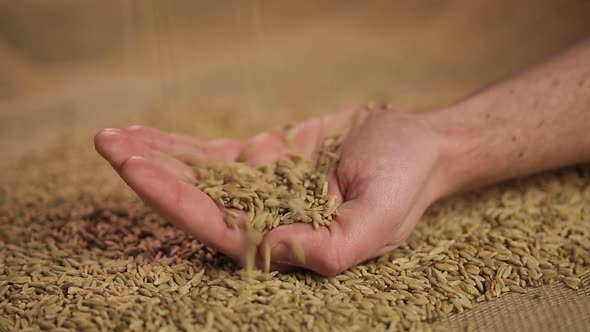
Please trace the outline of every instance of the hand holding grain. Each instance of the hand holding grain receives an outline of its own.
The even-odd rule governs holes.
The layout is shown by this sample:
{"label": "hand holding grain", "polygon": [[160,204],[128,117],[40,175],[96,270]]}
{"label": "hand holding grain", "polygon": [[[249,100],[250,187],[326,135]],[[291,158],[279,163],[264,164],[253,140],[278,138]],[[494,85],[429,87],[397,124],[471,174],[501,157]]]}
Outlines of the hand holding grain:
{"label": "hand holding grain", "polygon": [[[224,221],[223,211],[205,194],[194,187],[195,175],[191,166],[194,161],[243,160],[250,165],[260,165],[286,156],[292,148],[310,158],[316,158],[324,140],[328,137],[349,130],[339,152],[342,160],[329,176],[329,191],[340,203],[340,214],[330,225],[316,230],[309,224],[298,223],[278,227],[267,234],[259,247],[270,248],[274,268],[282,270],[297,266],[307,268],[325,275],[333,275],[367,259],[386,253],[404,242],[426,207],[442,193],[437,163],[444,141],[410,114],[391,110],[356,110],[334,114],[297,125],[284,132],[264,133],[245,141],[217,140],[207,142],[184,136],[166,133],[153,128],[133,127],[125,129],[106,129],[96,134],[95,143],[97,151],[108,160],[117,172],[140,197],[162,215],[209,246],[222,252],[237,260],[242,260],[248,238],[242,228],[230,228]],[[293,250],[292,243],[299,243],[305,257],[304,262]],[[290,147],[284,138],[289,135]]]}
{"label": "hand holding grain", "polygon": [[268,232],[259,247],[271,249],[274,268],[304,267],[325,275],[333,275],[365,260],[389,252],[404,242],[427,207],[442,196],[500,181],[590,160],[590,39],[548,62],[442,109],[422,114],[412,114],[390,109],[372,111],[360,110],[337,113],[297,125],[286,132],[264,133],[245,141],[222,140],[202,141],[149,128],[105,129],[95,136],[96,148],[140,197],[167,218],[206,244],[240,261],[249,240],[242,228],[229,228],[224,221],[224,214],[208,195],[194,188],[195,174],[191,166],[195,160],[212,161],[241,159],[252,165],[258,165],[284,157],[289,153],[288,140],[297,151],[310,158],[316,158],[325,138],[349,130],[339,149],[340,161],[328,176],[329,192],[338,198],[340,215],[328,225],[315,230],[310,224],[298,223],[280,226]]}

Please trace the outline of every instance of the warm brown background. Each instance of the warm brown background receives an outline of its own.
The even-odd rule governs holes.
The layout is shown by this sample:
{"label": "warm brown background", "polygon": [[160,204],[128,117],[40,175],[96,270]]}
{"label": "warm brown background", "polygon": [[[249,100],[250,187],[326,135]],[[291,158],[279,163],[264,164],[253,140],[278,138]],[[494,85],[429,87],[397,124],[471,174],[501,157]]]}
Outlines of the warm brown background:
{"label": "warm brown background", "polygon": [[[66,143],[77,142],[84,147],[76,152],[82,158],[95,158],[92,146],[92,135],[99,127],[128,125],[139,122],[201,136],[244,136],[292,121],[372,101],[390,101],[417,111],[443,105],[545,58],[590,34],[590,1],[517,1],[306,1],[153,1],[131,0],[125,1],[21,0],[0,2],[0,164],[9,165],[19,158]],[[518,315],[537,322],[529,330],[566,327],[571,318],[538,319],[587,307],[588,287],[575,295],[557,286],[540,291],[543,296],[509,294],[498,300],[446,321],[441,327],[463,329],[469,320],[480,320],[482,329],[495,330]]]}
{"label": "warm brown background", "polygon": [[124,125],[134,120],[128,117],[149,111],[163,114],[170,129],[183,129],[180,112],[217,113],[222,111],[244,119],[255,117],[244,132],[224,128],[218,130],[196,127],[205,135],[246,135],[279,123],[360,104],[372,100],[388,100],[417,110],[444,104],[539,60],[569,45],[590,33],[590,4],[586,1],[436,1],[420,2],[398,1],[224,1],[154,1],[132,0],[83,2],[73,0],[21,1],[0,1],[0,146],[3,162],[46,144],[58,142],[65,134],[88,135],[96,128],[112,125]]}

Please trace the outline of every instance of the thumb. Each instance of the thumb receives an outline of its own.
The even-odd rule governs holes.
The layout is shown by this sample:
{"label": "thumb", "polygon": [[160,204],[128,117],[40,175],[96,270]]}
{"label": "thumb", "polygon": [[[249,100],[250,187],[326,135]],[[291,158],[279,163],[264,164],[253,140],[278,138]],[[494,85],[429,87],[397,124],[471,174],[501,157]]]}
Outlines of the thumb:
{"label": "thumb", "polygon": [[309,269],[323,275],[333,276],[373,256],[380,249],[379,229],[370,226],[375,224],[375,219],[377,215],[372,212],[373,208],[360,200],[354,200],[343,203],[339,208],[340,214],[328,227],[321,227],[316,230],[312,225],[303,223],[290,224],[278,227],[267,234],[263,240],[262,247],[266,246],[270,248],[272,262],[280,265],[295,266]]}
{"label": "thumb", "polygon": [[271,258],[274,264],[283,266],[300,267],[309,269],[324,275],[335,275],[345,269],[346,262],[340,262],[340,254],[334,249],[334,245],[337,241],[336,231],[337,227],[332,226],[328,227],[322,227],[316,230],[309,224],[299,223],[281,226],[269,232],[263,241],[262,247],[266,246],[270,248]]}

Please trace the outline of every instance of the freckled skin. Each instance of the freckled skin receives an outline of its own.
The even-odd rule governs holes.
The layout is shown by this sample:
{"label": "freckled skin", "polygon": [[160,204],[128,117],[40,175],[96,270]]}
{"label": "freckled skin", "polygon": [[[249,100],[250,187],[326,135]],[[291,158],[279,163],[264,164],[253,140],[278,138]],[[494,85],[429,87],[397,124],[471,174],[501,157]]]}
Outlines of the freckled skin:
{"label": "freckled skin", "polygon": [[[329,191],[341,202],[340,213],[330,226],[316,230],[309,224],[284,225],[269,232],[262,241],[260,248],[271,248],[272,268],[283,270],[299,266],[327,275],[334,275],[369,258],[384,254],[404,243],[428,206],[437,200],[452,194],[499,181],[590,160],[590,90],[584,83],[590,76],[590,40],[543,64],[454,104],[431,112],[412,114],[393,107],[384,107],[370,112],[363,109],[350,110],[307,121],[290,128],[288,135],[293,148],[314,159],[325,138],[350,129],[340,151],[341,161],[329,176]],[[263,133],[245,141],[227,140],[202,141],[194,138],[162,132],[156,129],[135,126],[125,129],[109,129],[99,132],[95,138],[96,149],[139,196],[165,217],[207,245],[220,251],[239,261],[247,245],[247,236],[241,227],[229,228],[223,220],[223,213],[209,197],[195,188],[196,178],[191,166],[193,161],[240,160],[256,165],[283,157],[290,151],[285,141],[286,131]],[[298,253],[293,253],[294,243]]]}
{"label": "freckled skin", "polygon": [[[590,39],[546,62],[510,79],[488,88],[458,103],[430,113],[425,114],[434,129],[450,137],[456,137],[456,151],[452,153],[454,162],[449,166],[451,177],[457,180],[452,191],[460,191],[507,179],[590,160],[590,86],[580,86],[578,82],[587,80],[590,76]],[[494,116],[486,121],[480,121],[489,112]]]}

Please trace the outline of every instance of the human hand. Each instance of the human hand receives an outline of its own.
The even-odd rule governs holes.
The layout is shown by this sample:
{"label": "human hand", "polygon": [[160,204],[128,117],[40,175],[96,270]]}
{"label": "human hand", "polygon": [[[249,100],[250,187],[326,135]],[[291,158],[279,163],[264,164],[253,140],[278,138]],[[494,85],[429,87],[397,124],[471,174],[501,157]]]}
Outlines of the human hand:
{"label": "human hand", "polygon": [[[260,246],[270,248],[274,268],[304,267],[325,275],[334,275],[367,259],[387,253],[405,241],[426,208],[437,199],[446,194],[447,182],[443,174],[442,161],[447,142],[420,119],[418,115],[385,109],[375,111],[357,110],[338,113],[305,122],[288,130],[288,135],[292,138],[291,147],[311,158],[316,157],[324,139],[349,129],[348,136],[340,147],[341,162],[329,175],[329,191],[341,203],[338,216],[329,227],[320,227],[317,231],[309,224],[299,223],[281,226],[267,233]],[[286,132],[271,132],[260,134],[246,141],[226,140],[201,141],[190,137],[166,133],[155,129],[134,126],[126,129],[104,129],[95,136],[95,148],[140,197],[162,215],[207,245],[226,254],[236,260],[242,260],[248,239],[242,227],[231,228],[225,223],[223,211],[204,193],[195,188],[195,175],[190,165],[196,160],[214,161],[243,159],[246,163],[257,165],[286,156],[290,152],[285,140]],[[306,256],[304,261],[292,253],[292,243],[298,243]]]}

